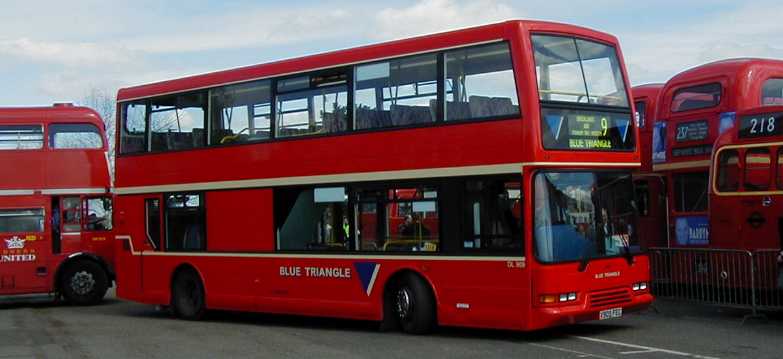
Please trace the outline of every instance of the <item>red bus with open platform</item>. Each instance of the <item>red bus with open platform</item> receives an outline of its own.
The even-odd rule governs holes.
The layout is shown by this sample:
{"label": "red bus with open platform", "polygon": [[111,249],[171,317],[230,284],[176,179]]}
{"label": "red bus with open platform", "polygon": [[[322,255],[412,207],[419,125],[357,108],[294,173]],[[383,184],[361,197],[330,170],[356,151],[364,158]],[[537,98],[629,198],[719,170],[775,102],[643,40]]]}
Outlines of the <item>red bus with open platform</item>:
{"label": "red bus with open platform", "polygon": [[93,304],[100,301],[114,278],[113,269],[114,239],[112,235],[110,180],[104,124],[98,114],[92,110],[67,104],[57,104],[51,107],[0,108],[0,164],[4,169],[0,184],[0,296],[16,298],[33,295],[52,294],[73,304]]}
{"label": "red bus with open platform", "polygon": [[533,21],[507,22],[222,71],[123,89],[118,92],[118,154],[116,162],[118,295],[125,299],[170,307],[179,318],[198,319],[208,308],[375,320],[411,333],[424,333],[439,325],[529,330],[590,320],[614,318],[649,306],[649,260],[639,249],[631,174],[641,165],[627,76],[616,37],[572,25]]}

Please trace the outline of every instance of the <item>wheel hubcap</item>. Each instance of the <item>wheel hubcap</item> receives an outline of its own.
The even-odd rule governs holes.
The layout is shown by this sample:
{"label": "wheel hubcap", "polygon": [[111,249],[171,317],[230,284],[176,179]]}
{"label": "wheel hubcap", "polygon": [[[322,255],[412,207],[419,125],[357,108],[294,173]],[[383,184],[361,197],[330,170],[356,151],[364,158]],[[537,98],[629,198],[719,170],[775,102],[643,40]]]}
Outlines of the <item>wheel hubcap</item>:
{"label": "wheel hubcap", "polygon": [[413,304],[412,300],[412,296],[409,289],[407,287],[403,287],[398,290],[396,296],[396,310],[398,315],[400,319],[407,319],[410,315]]}
{"label": "wheel hubcap", "polygon": [[86,271],[82,271],[75,273],[71,279],[71,287],[74,292],[79,295],[86,295],[92,291],[96,283],[94,278],[92,274]]}

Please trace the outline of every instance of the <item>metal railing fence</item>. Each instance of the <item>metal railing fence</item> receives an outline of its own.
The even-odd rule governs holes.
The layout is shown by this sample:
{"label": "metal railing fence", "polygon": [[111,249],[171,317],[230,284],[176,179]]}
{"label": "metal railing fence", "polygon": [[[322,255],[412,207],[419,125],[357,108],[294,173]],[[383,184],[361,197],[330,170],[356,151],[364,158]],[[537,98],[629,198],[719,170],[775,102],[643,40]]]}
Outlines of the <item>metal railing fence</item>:
{"label": "metal railing fence", "polygon": [[747,250],[675,248],[649,248],[653,294],[659,297],[720,306],[751,309],[755,316],[758,310],[783,310],[783,272],[778,261],[778,249],[748,251]]}

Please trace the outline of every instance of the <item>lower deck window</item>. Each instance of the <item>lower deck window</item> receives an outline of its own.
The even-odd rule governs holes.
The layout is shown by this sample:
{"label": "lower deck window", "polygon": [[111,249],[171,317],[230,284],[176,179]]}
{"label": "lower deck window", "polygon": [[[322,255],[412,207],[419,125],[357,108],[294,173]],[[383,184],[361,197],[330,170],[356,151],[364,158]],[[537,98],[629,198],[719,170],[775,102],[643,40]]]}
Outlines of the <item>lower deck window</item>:
{"label": "lower deck window", "polygon": [[280,190],[275,192],[275,214],[279,215],[277,231],[278,249],[285,250],[346,250],[351,248],[348,235],[349,223],[346,207],[345,189],[341,187],[306,189],[301,188]]}
{"label": "lower deck window", "polygon": [[277,250],[327,250],[377,252],[436,252],[457,254],[464,253],[522,253],[522,202],[521,179],[518,175],[484,178],[462,178],[429,180],[418,182],[361,184],[336,187],[314,187],[282,188],[274,190],[274,204]]}
{"label": "lower deck window", "polygon": [[702,212],[707,210],[707,202],[708,176],[707,172],[696,172],[692,173],[674,174],[674,184],[675,210],[678,212]]}
{"label": "lower deck window", "polygon": [[0,233],[17,233],[32,232],[39,233],[44,231],[44,209],[7,209],[5,210],[0,210]]}
{"label": "lower deck window", "polygon": [[166,250],[171,251],[197,251],[206,249],[205,226],[205,214],[202,194],[171,194],[166,197],[166,211],[165,215],[166,231]]}

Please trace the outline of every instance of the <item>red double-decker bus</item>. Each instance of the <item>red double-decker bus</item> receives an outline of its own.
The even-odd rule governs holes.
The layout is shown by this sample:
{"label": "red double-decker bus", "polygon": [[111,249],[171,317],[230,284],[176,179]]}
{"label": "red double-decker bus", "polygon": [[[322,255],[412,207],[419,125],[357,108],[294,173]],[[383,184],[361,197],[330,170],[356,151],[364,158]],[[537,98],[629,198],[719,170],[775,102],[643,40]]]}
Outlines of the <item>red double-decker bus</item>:
{"label": "red double-decker bus", "polygon": [[642,161],[638,172],[634,173],[634,181],[639,217],[638,221],[640,245],[644,248],[668,246],[666,180],[662,174],[653,172],[652,154],[653,148],[653,131],[661,127],[654,126],[660,93],[665,84],[655,83],[636,86],[632,88],[633,99],[639,130],[639,144]]}
{"label": "red double-decker bus", "polygon": [[97,303],[102,299],[113,279],[112,201],[110,195],[110,180],[104,124],[98,114],[90,109],[66,104],[57,104],[51,107],[17,108],[0,108],[0,163],[5,170],[0,181],[0,296],[22,296],[48,294],[64,297],[69,303],[82,305]]}
{"label": "red double-decker bus", "polygon": [[760,106],[780,104],[779,92],[783,75],[783,61],[764,59],[732,59],[702,65],[678,74],[668,81],[661,92],[652,143],[653,170],[667,179],[669,211],[668,216],[670,243],[672,247],[719,247],[710,240],[708,201],[708,175],[712,148],[719,135],[735,126],[737,112]]}
{"label": "red double-decker bus", "polygon": [[648,256],[639,254],[631,172],[640,166],[627,77],[618,43],[613,36],[576,26],[534,21],[513,21],[218,72],[119,90],[118,97],[118,156],[116,161],[118,294],[121,298],[170,307],[179,318],[196,319],[208,308],[375,320],[411,333],[428,332],[435,324],[528,330],[589,320],[613,318],[650,305]]}
{"label": "red double-decker bus", "polygon": [[[783,105],[752,108],[737,113],[738,126],[722,134],[715,143],[712,167],[710,198],[710,224],[712,245],[716,247],[747,250],[774,249],[783,247],[783,168]],[[779,103],[783,104],[783,79],[779,79],[778,87],[769,92]]]}

